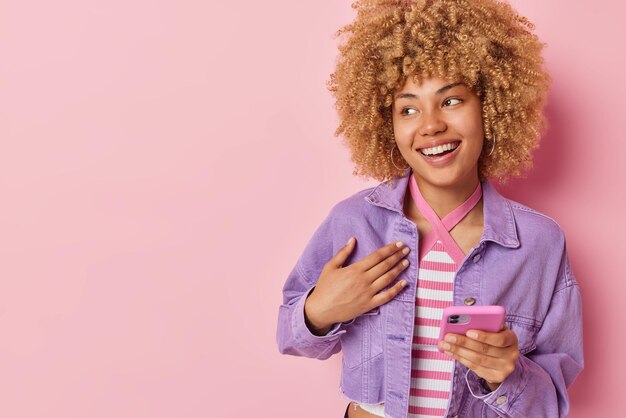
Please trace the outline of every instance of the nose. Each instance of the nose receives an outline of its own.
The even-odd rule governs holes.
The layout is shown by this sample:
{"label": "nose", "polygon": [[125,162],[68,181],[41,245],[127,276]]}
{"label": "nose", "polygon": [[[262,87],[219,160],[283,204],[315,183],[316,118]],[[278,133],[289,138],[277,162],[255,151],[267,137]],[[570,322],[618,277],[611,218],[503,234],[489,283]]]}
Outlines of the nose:
{"label": "nose", "polygon": [[447,125],[440,112],[439,109],[431,109],[429,110],[423,110],[420,116],[420,125],[418,131],[422,136],[433,136],[439,133],[443,132],[447,129]]}

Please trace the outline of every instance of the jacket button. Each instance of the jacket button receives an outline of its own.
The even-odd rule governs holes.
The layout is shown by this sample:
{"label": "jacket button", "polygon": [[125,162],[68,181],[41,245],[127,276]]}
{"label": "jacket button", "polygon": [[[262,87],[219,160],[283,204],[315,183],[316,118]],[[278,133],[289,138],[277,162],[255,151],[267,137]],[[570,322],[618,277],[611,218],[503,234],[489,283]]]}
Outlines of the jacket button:
{"label": "jacket button", "polygon": [[468,297],[464,299],[464,304],[467,306],[471,306],[475,304],[476,302],[476,300],[475,299],[471,297]]}
{"label": "jacket button", "polygon": [[506,403],[507,399],[507,397],[505,396],[500,396],[496,399],[496,403],[499,405],[503,405],[502,404]]}
{"label": "jacket button", "polygon": [[481,254],[478,254],[473,257],[473,262],[476,263],[481,259]]}

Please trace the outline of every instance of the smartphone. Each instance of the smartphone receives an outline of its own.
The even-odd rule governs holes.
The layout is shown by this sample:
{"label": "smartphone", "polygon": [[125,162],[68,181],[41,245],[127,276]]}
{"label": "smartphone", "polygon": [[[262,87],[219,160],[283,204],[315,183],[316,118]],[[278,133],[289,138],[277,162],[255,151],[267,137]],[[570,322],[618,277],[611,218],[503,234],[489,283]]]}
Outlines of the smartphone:
{"label": "smartphone", "polygon": [[505,311],[504,307],[495,305],[489,306],[450,306],[444,309],[442,319],[440,325],[440,331],[437,345],[449,333],[464,335],[469,329],[479,330],[489,332],[498,332],[503,328],[505,319]]}

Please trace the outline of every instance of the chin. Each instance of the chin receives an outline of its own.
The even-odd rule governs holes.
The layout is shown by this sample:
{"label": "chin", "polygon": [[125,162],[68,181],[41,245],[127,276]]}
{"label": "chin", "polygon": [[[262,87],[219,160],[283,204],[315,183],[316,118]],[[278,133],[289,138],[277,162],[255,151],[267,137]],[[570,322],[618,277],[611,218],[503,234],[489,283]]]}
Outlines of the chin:
{"label": "chin", "polygon": [[429,170],[426,173],[420,170],[415,170],[414,168],[413,172],[419,179],[432,185],[433,186],[443,188],[452,188],[467,184],[467,182],[478,178],[477,170],[473,173],[446,172],[443,170],[439,170],[439,172],[433,172],[433,170]]}

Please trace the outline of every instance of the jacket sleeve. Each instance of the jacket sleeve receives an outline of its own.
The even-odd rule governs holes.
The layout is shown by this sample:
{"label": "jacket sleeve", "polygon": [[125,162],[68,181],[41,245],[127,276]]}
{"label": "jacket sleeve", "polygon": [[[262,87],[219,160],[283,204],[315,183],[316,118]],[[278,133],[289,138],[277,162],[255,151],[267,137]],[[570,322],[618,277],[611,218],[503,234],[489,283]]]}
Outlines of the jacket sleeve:
{"label": "jacket sleeve", "polygon": [[[346,332],[342,324],[335,324],[325,336],[317,336],[311,333],[305,323],[304,314],[304,306],[306,299],[314,287],[324,266],[334,255],[333,235],[343,236],[342,229],[337,227],[332,210],[329,215],[317,229],[292,271],[288,276],[283,288],[283,302],[279,308],[277,334],[278,349],[281,353],[321,359],[325,359],[340,351],[339,337]],[[349,238],[346,233],[346,243]]]}
{"label": "jacket sleeve", "polygon": [[484,387],[482,380],[471,371],[466,376],[472,395],[483,400],[489,409],[499,416],[520,418],[525,417],[540,418],[567,417],[569,410],[568,388],[583,368],[582,321],[582,308],[579,287],[572,273],[567,256],[564,250],[559,271],[559,278],[547,313],[536,338],[536,349],[519,357],[514,372],[494,391],[489,393]]}

